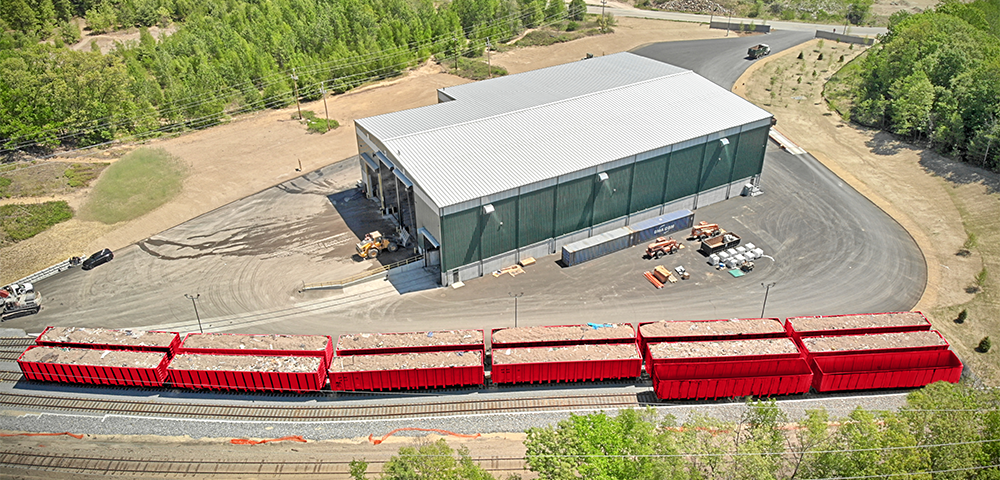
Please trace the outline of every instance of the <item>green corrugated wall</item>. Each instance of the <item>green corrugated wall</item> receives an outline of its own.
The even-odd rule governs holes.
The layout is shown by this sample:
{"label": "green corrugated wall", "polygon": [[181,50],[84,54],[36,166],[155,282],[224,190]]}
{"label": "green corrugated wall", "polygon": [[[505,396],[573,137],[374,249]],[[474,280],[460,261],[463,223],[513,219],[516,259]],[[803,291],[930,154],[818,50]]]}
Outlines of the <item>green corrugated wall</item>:
{"label": "green corrugated wall", "polygon": [[441,218],[442,270],[446,271],[493,256],[666,203],[740,179],[761,173],[769,127],[764,128],[729,136],[730,144],[725,151],[717,140],[607,171],[609,178],[606,182],[598,182],[595,175],[587,175],[582,178],[492,203],[496,212],[489,216],[482,215],[482,207],[476,207]]}
{"label": "green corrugated wall", "polygon": [[517,241],[518,219],[518,200],[516,196],[503,200],[491,202],[495,210],[490,216],[483,216],[482,222],[484,223],[481,236],[481,257],[486,258],[518,248]]}
{"label": "green corrugated wall", "polygon": [[596,225],[628,214],[629,198],[631,190],[633,165],[630,164],[604,172],[608,174],[608,180],[601,182],[595,182],[594,208],[592,224]]}
{"label": "green corrugated wall", "polygon": [[732,179],[733,181],[753,176],[761,173],[762,169],[765,151],[770,127],[763,127],[755,130],[742,133],[738,150],[737,148],[736,161],[733,170]]}
{"label": "green corrugated wall", "polygon": [[737,151],[737,147],[740,140],[740,134],[727,136],[730,145],[724,145],[718,140],[711,141],[706,144],[705,155],[702,165],[701,180],[699,191],[707,190],[730,183],[730,176],[732,171],[733,161]]}
{"label": "green corrugated wall", "polygon": [[702,160],[706,146],[702,144],[671,153],[667,177],[667,185],[665,197],[661,203],[666,203],[697,193]]}
{"label": "green corrugated wall", "polygon": [[595,175],[588,175],[582,178],[561,184],[557,186],[556,203],[555,236],[573,232],[591,226],[593,208]]}
{"label": "green corrugated wall", "polygon": [[666,177],[670,154],[665,154],[639,162],[634,165],[633,183],[629,213],[633,213],[660,205],[664,195]]}
{"label": "green corrugated wall", "polygon": [[554,186],[524,194],[519,197],[518,236],[518,247],[534,244],[553,237],[555,210],[555,202],[556,188]]}

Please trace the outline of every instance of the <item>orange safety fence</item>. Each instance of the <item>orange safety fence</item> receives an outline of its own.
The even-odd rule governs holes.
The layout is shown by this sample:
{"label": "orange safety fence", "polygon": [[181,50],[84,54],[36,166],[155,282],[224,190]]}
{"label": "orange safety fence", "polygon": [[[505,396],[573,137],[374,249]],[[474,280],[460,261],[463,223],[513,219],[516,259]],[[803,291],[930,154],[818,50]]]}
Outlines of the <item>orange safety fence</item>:
{"label": "orange safety fence", "polygon": [[378,445],[397,432],[402,431],[416,431],[433,432],[465,438],[477,438],[481,436],[479,433],[472,435],[461,434],[445,430],[416,428],[398,428],[388,433],[380,439],[374,439],[372,434],[369,435],[369,439],[374,445]]}
{"label": "orange safety fence", "polygon": [[77,439],[81,439],[85,436],[81,434],[75,434],[67,432],[63,432],[59,433],[26,433],[8,434],[4,434],[0,433],[0,437],[26,436],[56,436],[65,435],[73,437]]}
{"label": "orange safety fence", "polygon": [[293,441],[303,443],[308,442],[303,437],[296,435],[272,439],[267,439],[258,441],[247,439],[232,439],[231,442],[232,444],[243,445],[255,445],[267,443],[271,442],[286,441]]}

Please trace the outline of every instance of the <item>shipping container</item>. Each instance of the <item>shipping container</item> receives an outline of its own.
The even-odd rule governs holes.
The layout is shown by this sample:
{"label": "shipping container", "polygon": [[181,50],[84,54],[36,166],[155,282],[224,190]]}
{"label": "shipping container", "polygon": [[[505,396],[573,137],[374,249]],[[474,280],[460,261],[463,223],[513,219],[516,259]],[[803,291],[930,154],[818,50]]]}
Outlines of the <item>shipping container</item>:
{"label": "shipping container", "polygon": [[[382,359],[383,365],[406,365],[414,355],[431,355],[436,353],[461,354],[463,358],[476,359],[464,364],[418,368],[395,368],[373,369],[369,368],[352,371],[348,371],[342,368],[330,369],[329,376],[331,391],[382,391],[453,387],[458,386],[484,385],[484,356],[481,350],[466,351],[429,352],[401,354],[355,355],[341,358],[355,360],[365,359],[377,362]],[[334,357],[335,363],[339,357]],[[394,357],[401,357],[398,361]]]}
{"label": "shipping container", "polygon": [[672,233],[691,228],[694,222],[694,213],[686,209],[680,210],[657,217],[638,222],[627,227],[631,232],[629,246],[638,246],[656,238],[662,236],[667,236]]}
{"label": "shipping container", "polygon": [[814,372],[813,387],[819,392],[889,388],[899,388],[920,387],[938,381],[957,383],[960,379],[963,367],[961,362],[951,350],[938,350],[916,352],[880,354],[860,354],[825,357],[818,357],[811,359]]}
{"label": "shipping container", "polygon": [[[246,371],[217,369],[176,369],[176,358],[167,369],[167,380],[174,388],[220,390],[266,391],[282,391],[297,392],[318,391],[326,385],[326,371],[321,358],[315,371],[304,372],[286,371]],[[242,357],[253,358],[259,356],[253,355],[200,355],[204,357]],[[314,356],[300,357],[306,359],[314,359]],[[298,358],[293,355],[283,358]],[[182,356],[191,354],[179,354],[177,358]]]}
{"label": "shipping container", "polygon": [[[672,365],[672,368],[660,370],[652,375],[654,393],[660,400],[689,399],[713,399],[727,397],[786,395],[806,393],[811,386],[813,374],[804,358],[800,358],[771,362],[745,361],[680,363]],[[763,371],[755,375],[722,375],[726,370],[734,372],[750,371],[756,369]],[[769,371],[759,366],[743,364],[760,364],[767,363],[777,366]]]}
{"label": "shipping container", "polygon": [[[279,335],[279,343],[295,343],[299,340],[317,348],[313,349],[306,349],[292,348],[294,345],[283,348],[274,349],[270,348],[239,348],[252,338],[272,338],[276,335],[262,335],[219,333],[188,333],[178,348],[178,353],[191,354],[248,355],[275,356],[313,356],[322,358],[324,369],[328,367],[333,353],[333,344],[331,336],[306,335]],[[205,344],[207,342],[219,345],[211,347],[203,346],[195,347],[191,345]]]}
{"label": "shipping container", "polygon": [[[577,359],[565,360],[565,356],[559,355],[559,350],[575,348],[573,347],[539,347],[506,349],[502,352],[498,349],[493,350],[491,376],[492,382],[496,384],[527,383],[550,383],[596,381],[627,378],[638,378],[641,373],[642,360],[636,345],[632,343],[631,347],[636,351],[628,358],[588,358],[585,352],[576,355]],[[526,353],[543,357],[564,358],[556,361],[527,361],[523,362],[499,361],[503,353],[510,352],[517,356],[518,351],[531,351]],[[603,357],[596,349],[603,347],[611,347],[615,345],[587,345],[587,349],[595,349],[594,357]]]}
{"label": "shipping container", "polygon": [[809,357],[818,357],[863,354],[908,353],[923,351],[945,350],[949,349],[949,344],[937,330],[931,330],[928,335],[936,340],[934,344],[923,344],[915,346],[889,346],[877,348],[861,349],[852,349],[817,351],[810,350],[809,341],[824,339],[845,339],[860,340],[864,337],[871,337],[864,340],[868,343],[878,342],[890,345],[895,342],[888,341],[893,335],[922,334],[926,331],[906,332],[865,334],[855,335],[829,335],[798,338],[798,342]]}
{"label": "shipping container", "polygon": [[387,354],[452,351],[480,351],[485,353],[485,330],[451,330],[449,331],[413,332],[401,333],[372,333],[342,334],[338,339],[336,350],[336,356]]}
{"label": "shipping container", "polygon": [[785,326],[790,335],[804,337],[811,336],[873,334],[878,333],[894,333],[912,331],[925,331],[931,329],[931,322],[920,312],[889,312],[883,313],[801,317],[791,317],[786,320]]}
{"label": "shipping container", "polygon": [[[504,348],[516,348],[550,346],[561,346],[591,344],[609,344],[636,343],[636,338],[634,328],[629,322],[620,324],[599,324],[498,328],[491,330],[491,348],[495,349]],[[511,336],[517,339],[507,340],[502,338]]]}
{"label": "shipping container", "polygon": [[[750,339],[773,338],[787,338],[788,334],[782,322],[778,318],[756,319],[730,319],[650,322],[639,323],[638,334],[638,340],[641,353],[647,353],[647,345],[651,343],[687,341],[708,341]],[[656,327],[662,323],[666,326],[684,326],[684,332],[666,334],[658,334]]]}
{"label": "shipping container", "polygon": [[105,385],[156,387],[162,387],[167,376],[167,367],[171,357],[165,352],[133,352],[156,355],[159,360],[153,368],[113,366],[109,365],[60,363],[24,360],[30,351],[37,348],[49,349],[54,348],[71,352],[75,350],[85,350],[89,351],[93,349],[77,349],[65,347],[54,347],[35,345],[27,348],[19,357],[17,362],[25,378],[31,380],[70,383],[79,383]]}
{"label": "shipping container", "polygon": [[[69,327],[60,327],[48,326],[36,339],[36,344],[45,346],[79,348],[86,348],[108,350],[148,351],[167,352],[173,355],[180,344],[180,335],[176,332],[154,331],[116,330],[97,328]],[[82,333],[86,331],[97,332],[104,332],[112,336],[119,335],[126,338],[117,343],[61,341],[44,338],[63,331]]]}
{"label": "shipping container", "polygon": [[629,247],[631,231],[626,226],[617,229],[563,246],[562,251],[562,264],[568,267],[572,266],[604,256]]}

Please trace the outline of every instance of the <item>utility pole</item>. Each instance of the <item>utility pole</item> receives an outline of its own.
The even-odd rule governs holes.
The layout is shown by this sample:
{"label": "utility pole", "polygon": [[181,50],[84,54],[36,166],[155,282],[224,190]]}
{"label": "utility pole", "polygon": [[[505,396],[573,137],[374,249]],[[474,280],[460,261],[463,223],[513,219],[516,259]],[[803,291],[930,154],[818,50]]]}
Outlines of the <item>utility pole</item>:
{"label": "utility pole", "polygon": [[602,7],[601,20],[601,32],[604,33],[606,24],[605,9],[607,2],[607,0],[601,0]]}
{"label": "utility pole", "polygon": [[489,78],[492,78],[492,72],[490,56],[490,52],[491,46],[490,37],[487,37],[486,42],[486,50],[488,62],[488,68]]}
{"label": "utility pole", "polygon": [[710,23],[709,27],[711,30],[711,25],[714,18],[714,13],[716,9],[716,8],[713,4],[713,6],[710,13]]}
{"label": "utility pole", "polygon": [[765,293],[764,302],[763,300],[762,310],[760,318],[766,318],[764,317],[764,313],[766,306],[766,302],[768,297],[769,289],[777,284],[775,283],[777,282],[766,283],[762,283],[760,284],[766,288]]}
{"label": "utility pole", "polygon": [[518,298],[522,297],[525,294],[522,292],[515,294],[509,292],[509,296],[513,298],[514,298],[515,314],[514,318],[515,322],[515,328],[517,328],[517,324],[518,322],[517,317],[518,317],[517,313],[518,309],[517,304],[518,306]]}
{"label": "utility pole", "polygon": [[325,88],[325,82],[322,82],[320,88],[320,90],[323,98],[325,115],[326,119],[326,131],[328,132],[330,129],[330,123],[327,104],[326,95],[327,92]]}
{"label": "utility pole", "polygon": [[731,24],[732,13],[732,9],[731,8],[728,12],[729,16],[728,18],[727,25],[726,37],[730,36],[729,35],[730,28]]}
{"label": "utility pole", "polygon": [[184,294],[184,296],[192,301],[192,302],[198,323],[200,333],[204,333],[202,327],[200,320],[200,316],[198,312],[196,301],[200,297],[200,293],[193,296],[188,294]]}
{"label": "utility pole", "polygon": [[298,119],[301,120],[302,116],[299,101],[299,96],[297,88],[297,82],[299,78],[295,72],[295,70],[293,67],[293,72],[291,75],[291,79],[293,80],[294,90],[295,99],[298,113]]}
{"label": "utility pole", "polygon": [[459,60],[460,54],[460,50],[457,37],[454,37],[455,49],[455,70],[454,75],[458,75]]}

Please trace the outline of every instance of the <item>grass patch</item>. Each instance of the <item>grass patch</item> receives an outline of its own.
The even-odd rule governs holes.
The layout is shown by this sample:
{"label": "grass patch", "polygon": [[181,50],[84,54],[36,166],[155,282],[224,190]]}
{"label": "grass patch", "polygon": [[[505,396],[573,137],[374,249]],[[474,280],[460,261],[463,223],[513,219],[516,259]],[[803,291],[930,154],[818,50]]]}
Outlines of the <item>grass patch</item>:
{"label": "grass patch", "polygon": [[52,201],[38,204],[12,204],[0,206],[0,245],[10,244],[30,238],[56,224],[70,219],[73,215],[73,211],[65,201]]}
{"label": "grass patch", "polygon": [[162,149],[141,148],[130,153],[112,165],[104,175],[96,184],[86,203],[82,207],[79,215],[81,219],[98,221],[107,224],[112,224],[137,218],[153,210],[173,198],[181,191],[184,174],[184,167],[178,160]]}
{"label": "grass patch", "polygon": [[338,128],[340,123],[335,120],[329,120],[329,122],[324,118],[317,118],[315,113],[307,110],[302,112],[303,121],[307,126],[307,130],[311,132],[322,134],[326,133],[330,130]]}
{"label": "grass patch", "polygon": [[860,84],[862,70],[861,63],[867,52],[854,58],[832,75],[824,86],[822,94],[830,108],[835,111],[846,121],[850,121],[850,113],[853,107],[854,99],[854,93]]}
{"label": "grass patch", "polygon": [[481,59],[471,59],[460,57],[459,58],[451,57],[441,61],[441,65],[447,68],[449,73],[465,78],[473,80],[481,80],[491,78],[490,72],[493,78],[507,75],[508,71],[504,68],[499,66],[495,66],[490,67],[487,62]]}
{"label": "grass patch", "polygon": [[73,163],[65,170],[64,175],[67,181],[67,185],[72,188],[79,188],[88,187],[92,181],[98,177],[103,170],[109,164],[103,163]]}
{"label": "grass patch", "polygon": [[530,32],[514,44],[519,47],[534,46],[546,46],[571,41],[589,36],[600,35],[602,34],[596,21],[568,21],[553,24]]}

